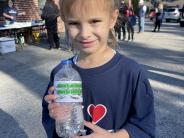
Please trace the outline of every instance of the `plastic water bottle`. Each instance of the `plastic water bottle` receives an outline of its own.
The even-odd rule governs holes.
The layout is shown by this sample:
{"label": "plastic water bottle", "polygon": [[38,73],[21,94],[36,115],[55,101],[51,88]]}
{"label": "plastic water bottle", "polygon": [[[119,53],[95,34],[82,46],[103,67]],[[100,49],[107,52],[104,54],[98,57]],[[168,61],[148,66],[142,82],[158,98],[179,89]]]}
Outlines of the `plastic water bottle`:
{"label": "plastic water bottle", "polygon": [[56,133],[57,133],[59,137],[66,138],[73,138],[73,137],[81,135],[85,135],[84,127],[83,120],[84,122],[82,107],[82,100],[83,102],[82,93],[82,85],[81,78],[79,74],[76,70],[72,68],[72,61],[68,60],[64,60],[66,61],[62,61],[62,67],[56,74],[54,80],[55,91],[54,93],[57,97],[55,102],[59,102],[61,104],[65,104],[63,105],[68,106],[70,113],[68,118],[63,122],[59,121],[61,120],[56,120]]}

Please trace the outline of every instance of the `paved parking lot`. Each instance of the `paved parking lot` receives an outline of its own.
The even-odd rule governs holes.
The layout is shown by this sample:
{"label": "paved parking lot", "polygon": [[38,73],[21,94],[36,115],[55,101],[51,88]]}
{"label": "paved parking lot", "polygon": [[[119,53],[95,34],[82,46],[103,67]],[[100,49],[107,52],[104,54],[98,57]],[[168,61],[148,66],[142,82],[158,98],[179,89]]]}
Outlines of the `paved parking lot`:
{"label": "paved parking lot", "polygon": [[[63,50],[47,50],[48,44],[42,43],[41,45],[37,46],[30,45],[25,47],[23,51],[18,51],[13,53],[5,54],[0,56],[0,131],[0,138],[45,138],[46,136],[41,124],[41,104],[42,96],[46,88],[48,82],[51,69],[63,59],[70,57],[73,53]],[[134,59],[147,69],[151,84],[154,90],[157,132],[157,137],[162,138],[183,138],[184,136],[184,81],[184,28],[180,28],[178,24],[174,23],[164,23],[160,33],[156,33],[151,32],[153,27],[151,22],[146,22],[146,32],[141,34],[135,33],[135,42],[120,42],[119,44],[118,51]]]}

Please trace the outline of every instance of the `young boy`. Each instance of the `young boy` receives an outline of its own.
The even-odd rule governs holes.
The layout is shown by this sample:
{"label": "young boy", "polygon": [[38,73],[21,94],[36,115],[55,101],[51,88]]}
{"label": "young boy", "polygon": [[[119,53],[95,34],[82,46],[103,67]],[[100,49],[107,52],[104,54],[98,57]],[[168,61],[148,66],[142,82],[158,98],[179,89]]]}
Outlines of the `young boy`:
{"label": "young boy", "polygon": [[[81,76],[83,89],[83,107],[84,119],[87,120],[83,122],[87,128],[87,136],[78,136],[84,138],[147,138],[155,137],[155,119],[153,103],[153,94],[148,80],[143,69],[134,61],[122,55],[117,51],[115,51],[112,47],[117,44],[108,42],[115,42],[111,32],[116,22],[118,14],[118,11],[115,7],[114,0],[62,0],[60,2],[62,19],[65,23],[68,34],[72,43],[73,47],[79,51],[80,53],[70,59],[73,63],[73,68],[77,70]],[[51,74],[50,81],[48,88],[44,96],[43,103],[43,115],[42,122],[49,138],[54,138],[58,137],[55,130],[55,120],[61,120],[64,122],[69,114],[67,107],[59,103],[54,102],[57,97],[53,94],[48,94],[54,92],[54,75],[62,68],[62,64],[60,64],[55,68],[54,68]]]}

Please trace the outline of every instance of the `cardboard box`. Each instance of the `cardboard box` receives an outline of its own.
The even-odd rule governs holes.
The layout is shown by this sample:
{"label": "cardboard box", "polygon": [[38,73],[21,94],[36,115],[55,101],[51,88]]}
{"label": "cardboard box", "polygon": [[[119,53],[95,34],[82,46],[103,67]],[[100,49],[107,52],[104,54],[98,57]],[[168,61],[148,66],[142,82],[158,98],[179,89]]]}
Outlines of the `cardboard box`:
{"label": "cardboard box", "polygon": [[4,37],[0,37],[0,53],[5,54],[3,53],[15,52],[16,51],[15,40],[14,38]]}

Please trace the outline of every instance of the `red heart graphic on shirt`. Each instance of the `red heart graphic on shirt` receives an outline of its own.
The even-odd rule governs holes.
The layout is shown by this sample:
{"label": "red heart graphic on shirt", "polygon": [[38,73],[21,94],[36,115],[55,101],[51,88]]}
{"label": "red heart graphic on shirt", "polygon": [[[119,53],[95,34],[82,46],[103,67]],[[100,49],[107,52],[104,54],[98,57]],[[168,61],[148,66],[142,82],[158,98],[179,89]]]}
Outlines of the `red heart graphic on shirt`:
{"label": "red heart graphic on shirt", "polygon": [[92,122],[93,124],[97,124],[101,119],[103,119],[107,112],[107,108],[103,105],[101,104],[96,105],[96,106],[92,104],[90,104],[87,109],[88,113],[92,118]]}

